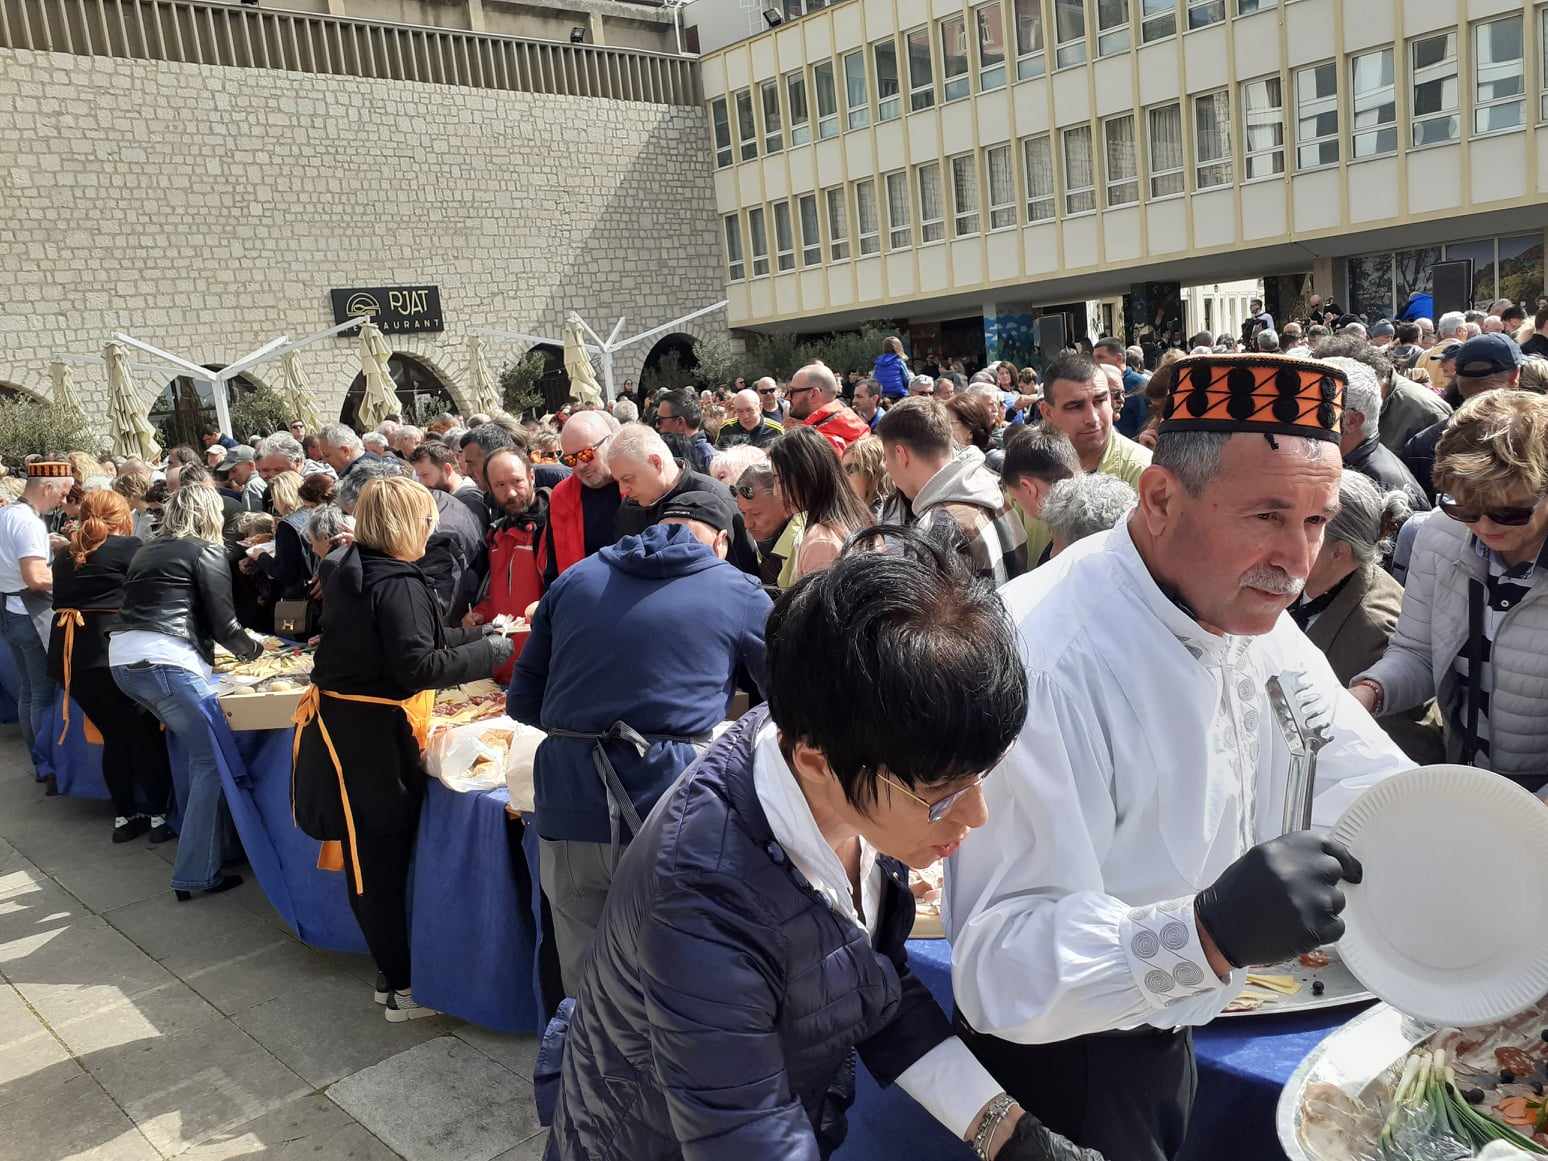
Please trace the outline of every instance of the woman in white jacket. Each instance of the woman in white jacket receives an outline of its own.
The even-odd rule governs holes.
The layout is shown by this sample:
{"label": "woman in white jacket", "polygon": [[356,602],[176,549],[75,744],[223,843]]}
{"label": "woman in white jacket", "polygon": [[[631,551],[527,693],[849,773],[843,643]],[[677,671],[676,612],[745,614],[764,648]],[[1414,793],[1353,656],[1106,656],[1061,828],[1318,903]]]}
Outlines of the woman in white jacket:
{"label": "woman in white jacket", "polygon": [[1548,396],[1500,388],[1475,397],[1458,410],[1438,444],[1434,473],[1441,512],[1422,526],[1414,546],[1400,618],[1388,651],[1374,666],[1352,679],[1350,690],[1377,716],[1403,711],[1435,696],[1444,711],[1448,760],[1480,766],[1507,776],[1536,792],[1548,787]]}

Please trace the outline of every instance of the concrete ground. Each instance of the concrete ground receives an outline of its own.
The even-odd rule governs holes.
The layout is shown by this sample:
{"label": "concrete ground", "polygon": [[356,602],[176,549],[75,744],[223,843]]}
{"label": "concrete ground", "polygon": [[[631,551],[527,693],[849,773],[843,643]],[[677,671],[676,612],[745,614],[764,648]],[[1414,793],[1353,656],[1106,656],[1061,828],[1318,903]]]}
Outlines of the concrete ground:
{"label": "concrete ground", "polygon": [[372,999],[374,969],[368,958],[311,951],[287,932],[250,873],[236,891],[177,904],[168,883],[174,845],[112,844],[110,804],[42,796],[13,725],[0,732],[0,1161],[121,1161],[267,1159],[279,1161],[538,1161],[544,1142],[531,1102],[535,1038],[492,1034],[446,1016],[390,1025]]}

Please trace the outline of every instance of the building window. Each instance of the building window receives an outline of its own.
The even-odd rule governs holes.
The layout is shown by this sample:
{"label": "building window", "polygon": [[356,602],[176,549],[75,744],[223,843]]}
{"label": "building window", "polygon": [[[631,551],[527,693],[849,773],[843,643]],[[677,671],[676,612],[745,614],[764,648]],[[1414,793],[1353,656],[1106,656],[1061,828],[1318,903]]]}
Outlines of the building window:
{"label": "building window", "polygon": [[810,116],[807,101],[807,88],[804,74],[798,71],[787,74],[785,80],[787,101],[789,109],[789,133],[792,146],[807,145],[811,139]]}
{"label": "building window", "polygon": [[942,21],[939,27],[943,64],[943,101],[951,101],[970,95],[970,83],[967,44],[964,17],[956,16]]}
{"label": "building window", "polygon": [[1229,95],[1225,90],[1195,98],[1195,190],[1203,190],[1231,184],[1232,178],[1232,160]]}
{"label": "building window", "polygon": [[1054,5],[1056,40],[1056,69],[1070,67],[1084,63],[1087,59],[1085,35],[1085,0],[1055,0]]}
{"label": "building window", "polygon": [[906,45],[910,91],[910,111],[920,111],[933,107],[935,100],[934,81],[928,28],[919,28],[906,34]]}
{"label": "building window", "polygon": [[1272,9],[1277,6],[1278,0],[1237,0],[1237,16],[1244,16]]}
{"label": "building window", "polygon": [[760,88],[763,117],[764,141],[764,154],[776,154],[782,151],[783,139],[779,87],[779,81],[771,79],[761,82]]}
{"label": "building window", "polygon": [[812,75],[815,94],[818,119],[818,136],[821,141],[836,137],[839,131],[834,74],[832,61],[826,61],[813,66]]}
{"label": "building window", "polygon": [[773,212],[777,269],[782,273],[794,270],[795,262],[793,225],[789,201],[781,201],[773,204]]}
{"label": "building window", "polygon": [[737,120],[737,130],[740,147],[740,156],[743,161],[756,159],[758,155],[756,120],[751,91],[743,89],[734,95]]}
{"label": "building window", "polygon": [[754,277],[766,276],[769,272],[769,265],[765,213],[763,207],[753,207],[748,209],[748,224],[752,262],[752,272]]}
{"label": "building window", "polygon": [[989,226],[991,231],[1014,227],[1017,221],[1016,196],[1010,145],[1006,144],[984,149],[985,172],[988,186]]}
{"label": "building window", "polygon": [[998,0],[992,3],[983,5],[974,10],[978,52],[979,91],[989,91],[1003,87],[1006,83],[1004,23],[1002,5]]}
{"label": "building window", "polygon": [[1185,157],[1180,103],[1149,109],[1148,114],[1148,135],[1151,199],[1157,199],[1183,193],[1185,188]]}
{"label": "building window", "polygon": [[962,155],[950,159],[954,221],[954,236],[959,237],[980,232],[980,203],[977,165],[973,155]]}
{"label": "building window", "polygon": [[1046,58],[1042,0],[1014,0],[1014,13],[1016,36],[1017,66],[1017,80],[1024,80],[1043,76],[1046,71]]}
{"label": "building window", "polygon": [[909,247],[912,241],[910,222],[910,201],[907,177],[905,171],[898,171],[885,176],[888,214],[889,249],[897,250]]}
{"label": "building window", "polygon": [[733,148],[727,100],[723,97],[711,100],[710,109],[717,168],[723,168],[731,165],[733,161]]}
{"label": "building window", "polygon": [[818,201],[815,194],[803,194],[798,197],[798,210],[800,222],[802,249],[802,266],[807,267],[819,264],[821,260],[821,239]]}
{"label": "building window", "polygon": [[880,123],[901,117],[901,93],[896,40],[889,38],[873,44],[872,51],[876,86],[877,118]]}
{"label": "building window", "polygon": [[1353,55],[1350,59],[1352,122],[1351,130],[1351,161],[1395,153],[1397,148],[1394,60],[1393,49],[1387,48]]}
{"label": "building window", "polygon": [[1051,140],[1050,135],[1044,134],[1023,140],[1023,162],[1027,201],[1027,219],[1029,223],[1053,219],[1055,215],[1055,201],[1056,195]]}
{"label": "building window", "polygon": [[1330,62],[1301,69],[1295,73],[1297,170],[1306,170],[1339,163],[1339,142],[1336,65]]}
{"label": "building window", "polygon": [[1416,147],[1455,141],[1460,137],[1459,101],[1460,97],[1457,54],[1457,35],[1454,30],[1433,36],[1415,39],[1409,45],[1410,64],[1412,144]]}
{"label": "building window", "polygon": [[1112,118],[1103,123],[1104,145],[1106,165],[1106,188],[1107,206],[1113,207],[1131,204],[1139,201],[1136,145],[1134,119],[1131,113]]}
{"label": "building window", "polygon": [[1285,169],[1282,81],[1277,76],[1242,83],[1241,102],[1243,111],[1245,147],[1244,180],[1248,181],[1282,175]]}
{"label": "building window", "polygon": [[1147,44],[1176,35],[1176,0],[1141,0],[1142,42]]}
{"label": "building window", "polygon": [[870,114],[865,66],[865,55],[862,50],[845,55],[843,62],[846,92],[847,128],[853,130],[867,127],[870,122]]}
{"label": "building window", "polygon": [[1131,43],[1130,28],[1130,0],[1097,0],[1098,57],[1104,57],[1128,52]]}
{"label": "building window", "polygon": [[1187,0],[1187,27],[1189,31],[1200,29],[1225,20],[1225,0]]}
{"label": "building window", "polygon": [[855,183],[857,231],[859,254],[863,256],[880,253],[880,231],[879,210],[874,179],[864,179]]}
{"label": "building window", "polygon": [[846,260],[849,256],[848,221],[845,193],[843,187],[834,187],[825,191],[827,210],[829,241],[829,261]]}
{"label": "building window", "polygon": [[1524,120],[1524,63],[1523,18],[1518,15],[1477,25],[1473,27],[1475,59],[1474,133],[1478,135],[1521,128]]}
{"label": "building window", "polygon": [[744,279],[745,273],[742,238],[739,217],[736,213],[724,216],[724,228],[728,275],[730,281],[740,281]]}
{"label": "building window", "polygon": [[944,201],[939,162],[931,162],[919,166],[917,171],[919,191],[921,243],[939,242],[944,238]]}
{"label": "building window", "polygon": [[1071,215],[1095,211],[1096,205],[1094,158],[1092,154],[1092,134],[1089,126],[1077,126],[1063,130],[1063,142],[1066,214]]}

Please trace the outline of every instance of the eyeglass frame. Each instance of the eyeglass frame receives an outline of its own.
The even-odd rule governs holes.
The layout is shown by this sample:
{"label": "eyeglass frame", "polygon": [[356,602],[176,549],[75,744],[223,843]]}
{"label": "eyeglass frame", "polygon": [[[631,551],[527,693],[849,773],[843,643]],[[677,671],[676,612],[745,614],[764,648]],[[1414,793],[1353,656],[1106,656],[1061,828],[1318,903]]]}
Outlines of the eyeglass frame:
{"label": "eyeglass frame", "polygon": [[970,791],[981,786],[987,777],[989,772],[983,772],[970,784],[939,799],[932,803],[920,797],[896,780],[878,769],[874,775],[880,780],[927,808],[928,820],[931,824],[937,824],[943,821],[952,808]]}
{"label": "eyeglass frame", "polygon": [[597,457],[599,449],[612,438],[614,433],[610,432],[595,443],[581,449],[575,453],[562,453],[559,457],[559,463],[566,467],[572,468],[593,462]]}
{"label": "eyeglass frame", "polygon": [[1530,523],[1544,497],[1540,496],[1530,507],[1512,506],[1489,510],[1476,510],[1463,507],[1448,492],[1437,495],[1437,507],[1450,518],[1467,525],[1475,524],[1484,518],[1501,527],[1524,527]]}

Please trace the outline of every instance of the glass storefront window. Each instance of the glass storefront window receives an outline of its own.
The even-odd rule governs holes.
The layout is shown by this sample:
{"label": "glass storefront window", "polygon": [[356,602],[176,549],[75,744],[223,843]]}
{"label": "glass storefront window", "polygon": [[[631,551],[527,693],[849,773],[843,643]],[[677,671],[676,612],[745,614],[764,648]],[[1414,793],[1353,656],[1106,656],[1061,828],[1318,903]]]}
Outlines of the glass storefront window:
{"label": "glass storefront window", "polygon": [[1544,252],[1543,233],[1500,239],[1498,245],[1498,264],[1496,296],[1524,305],[1529,315],[1533,313],[1544,293]]}
{"label": "glass storefront window", "polygon": [[1390,252],[1350,257],[1347,263],[1349,310],[1357,314],[1365,313],[1369,318],[1391,317],[1394,308],[1393,269],[1393,256]]}

